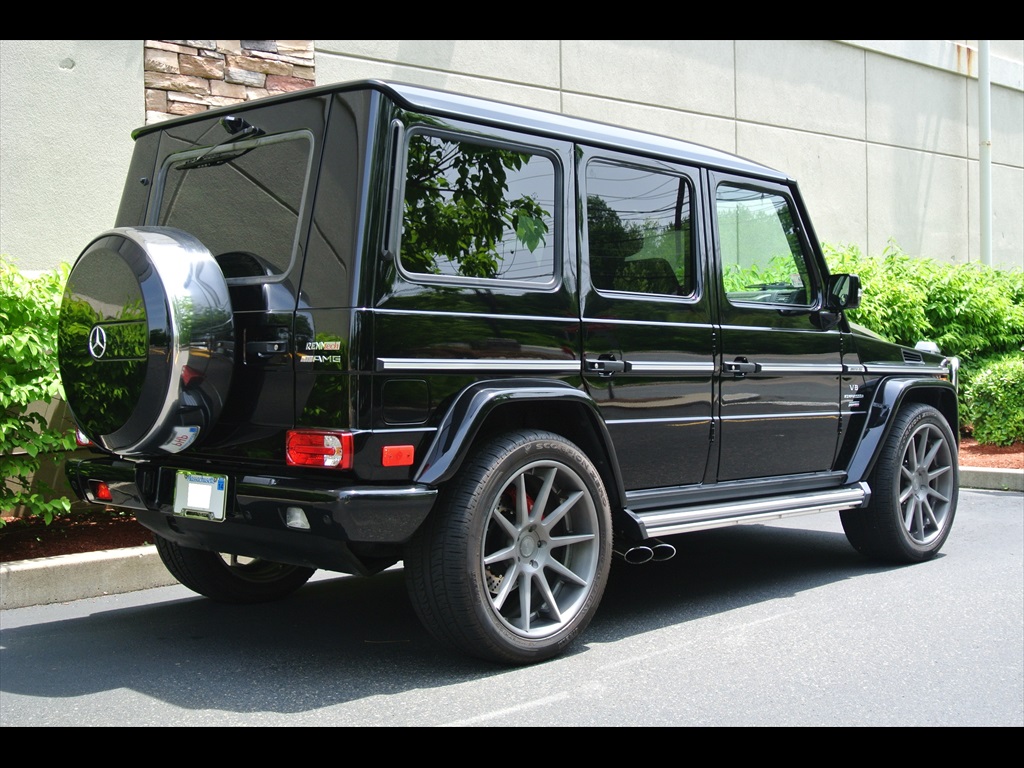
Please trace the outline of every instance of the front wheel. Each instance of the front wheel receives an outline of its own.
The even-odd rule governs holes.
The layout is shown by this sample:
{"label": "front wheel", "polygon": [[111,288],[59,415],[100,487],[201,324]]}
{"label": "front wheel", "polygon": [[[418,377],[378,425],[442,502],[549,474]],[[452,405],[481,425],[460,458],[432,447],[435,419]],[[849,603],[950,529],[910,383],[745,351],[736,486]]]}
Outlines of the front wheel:
{"label": "front wheel", "polygon": [[166,568],[179,582],[193,591],[220,602],[246,604],[272,601],[286,597],[304,585],[314,573],[314,569],[280,563],[254,558],[248,558],[185,547],[157,535],[155,541],[158,553]]}
{"label": "front wheel", "polygon": [[848,539],[856,549],[867,556],[892,562],[905,563],[928,560],[936,555],[948,537],[957,507],[959,484],[956,440],[946,420],[935,408],[921,404],[910,404],[899,411],[869,479],[872,494],[868,508],[849,510],[841,513],[841,520]]}
{"label": "front wheel", "polygon": [[526,664],[556,656],[575,640],[591,620],[604,591],[611,559],[610,507],[603,482],[590,460],[571,442],[553,433],[524,430],[497,437],[476,451],[442,495],[437,508],[409,545],[405,563],[407,584],[414,607],[425,627],[438,639],[470,655],[501,663]]}

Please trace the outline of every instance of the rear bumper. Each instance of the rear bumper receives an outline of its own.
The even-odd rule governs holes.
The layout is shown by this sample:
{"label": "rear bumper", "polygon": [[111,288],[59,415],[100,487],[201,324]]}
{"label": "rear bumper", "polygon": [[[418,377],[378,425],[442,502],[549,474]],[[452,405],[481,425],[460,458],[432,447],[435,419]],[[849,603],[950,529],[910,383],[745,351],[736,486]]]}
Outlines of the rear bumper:
{"label": "rear bumper", "polygon": [[[87,501],[133,510],[139,522],[160,535],[183,545],[350,573],[366,573],[378,570],[376,558],[397,560],[392,553],[412,536],[431,510],[438,491],[422,485],[382,486],[359,486],[339,484],[336,479],[245,474],[206,466],[203,471],[225,474],[230,478],[227,517],[222,523],[173,515],[174,479],[178,466],[135,463],[106,458],[69,461],[65,468],[71,486],[79,497]],[[288,527],[288,509],[300,510],[309,528]],[[111,501],[97,500],[95,490],[102,481],[111,491]]]}

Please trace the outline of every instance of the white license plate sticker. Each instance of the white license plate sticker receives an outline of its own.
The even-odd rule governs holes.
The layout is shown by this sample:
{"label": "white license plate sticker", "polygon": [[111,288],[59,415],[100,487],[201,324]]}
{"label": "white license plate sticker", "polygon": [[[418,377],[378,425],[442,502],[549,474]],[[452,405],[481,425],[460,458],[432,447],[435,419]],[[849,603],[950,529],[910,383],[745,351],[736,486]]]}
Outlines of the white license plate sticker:
{"label": "white license plate sticker", "polygon": [[173,509],[174,514],[187,517],[192,517],[222,522],[226,518],[227,476],[215,475],[179,470],[176,476]]}

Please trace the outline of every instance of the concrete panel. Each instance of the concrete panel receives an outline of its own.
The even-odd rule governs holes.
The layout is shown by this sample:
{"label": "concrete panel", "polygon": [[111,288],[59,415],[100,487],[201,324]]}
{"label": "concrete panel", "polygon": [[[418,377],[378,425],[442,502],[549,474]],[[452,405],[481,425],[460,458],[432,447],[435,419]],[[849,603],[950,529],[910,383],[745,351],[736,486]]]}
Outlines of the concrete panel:
{"label": "concrete panel", "polygon": [[830,41],[800,40],[768,41],[740,40],[736,43],[736,114],[738,119],[862,140],[865,136],[864,111],[865,89],[863,51]]}
{"label": "concrete panel", "polygon": [[[991,173],[992,185],[992,266],[1005,268],[1024,269],[1024,180],[1024,170],[993,164]],[[979,168],[977,162],[972,162],[970,169],[970,229],[971,261],[981,261],[980,240]]]}
{"label": "concrete panel", "polygon": [[730,120],[668,109],[573,94],[566,94],[563,98],[563,110],[565,114],[645,131],[703,145],[728,152],[735,152],[735,122]]}
{"label": "concrete panel", "polygon": [[667,41],[611,40],[586,40],[582,41],[562,41],[562,87],[568,91],[701,113],[712,116],[732,117],[735,113],[734,96],[733,40],[671,40]]}
{"label": "concrete panel", "polygon": [[855,244],[864,249],[868,241],[866,164],[864,143],[821,135],[741,123],[737,129],[738,154],[774,167],[796,179],[810,214],[818,240],[834,245]]}
{"label": "concrete panel", "polygon": [[[555,40],[316,40],[315,45],[316,51],[321,54],[389,63],[418,70],[428,70],[515,82],[544,87],[557,88],[559,79],[559,43]],[[318,60],[317,72],[320,85],[320,64]]]}
{"label": "concrete panel", "polygon": [[868,223],[868,252],[873,255],[881,253],[891,239],[910,255],[931,257],[935,260],[961,263],[968,260],[970,252],[968,197],[969,169],[967,160],[928,153],[869,144],[867,152]]}
{"label": "concrete panel", "polygon": [[318,50],[316,54],[317,85],[364,79],[380,79],[404,82],[502,101],[518,105],[556,111],[560,109],[560,97],[558,91],[501,81],[479,78],[385,62],[371,61]]}
{"label": "concrete panel", "polygon": [[872,142],[962,157],[967,157],[967,115],[968,105],[965,78],[959,75],[867,52],[866,57],[867,140]]}
{"label": "concrete panel", "polygon": [[20,268],[28,270],[52,269],[62,260],[71,262],[94,235],[113,225],[133,147],[130,132],[144,123],[143,41],[5,40],[0,43],[0,197],[0,251],[12,257]]}
{"label": "concrete panel", "polygon": [[990,52],[993,58],[997,57],[1009,60],[1019,64],[1024,63],[1024,40],[992,40],[990,43]]}
{"label": "concrete panel", "polygon": [[[1019,168],[1024,167],[1024,92],[1011,89],[993,86],[990,93],[991,158],[992,164],[1002,164]],[[969,128],[969,140],[968,151],[970,159],[978,159],[980,155],[980,120],[977,81],[971,80],[968,85],[970,99],[968,112]]]}

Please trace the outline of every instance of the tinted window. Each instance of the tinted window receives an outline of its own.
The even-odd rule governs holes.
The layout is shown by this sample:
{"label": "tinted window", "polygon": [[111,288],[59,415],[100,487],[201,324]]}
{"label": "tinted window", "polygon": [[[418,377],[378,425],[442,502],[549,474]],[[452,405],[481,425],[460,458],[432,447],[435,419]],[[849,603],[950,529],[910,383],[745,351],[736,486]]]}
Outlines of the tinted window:
{"label": "tinted window", "polygon": [[551,283],[555,272],[555,239],[554,224],[556,179],[555,165],[549,157],[516,148],[471,142],[453,137],[415,133],[408,140],[400,260],[405,271],[425,276],[496,279],[532,283]]}
{"label": "tinted window", "polygon": [[783,195],[755,188],[724,183],[717,187],[716,201],[719,235],[726,295],[733,303],[776,303],[810,305],[812,300],[812,285],[790,202]]}
{"label": "tinted window", "polygon": [[180,153],[169,158],[164,169],[158,224],[182,229],[199,238],[215,257],[224,254],[246,254],[245,260],[235,255],[230,264],[223,264],[227,278],[258,278],[258,273],[281,275],[289,271],[295,255],[298,229],[310,167],[311,137],[304,133],[267,137]]}
{"label": "tinted window", "polygon": [[669,295],[689,295],[693,293],[692,189],[687,178],[662,171],[594,160],[588,164],[586,177],[588,241],[592,282],[599,289]]}

